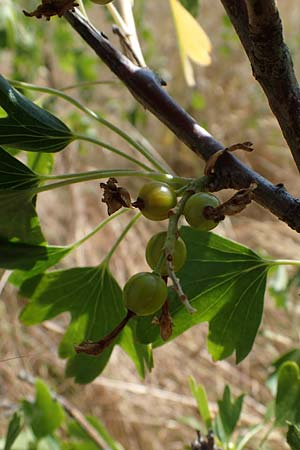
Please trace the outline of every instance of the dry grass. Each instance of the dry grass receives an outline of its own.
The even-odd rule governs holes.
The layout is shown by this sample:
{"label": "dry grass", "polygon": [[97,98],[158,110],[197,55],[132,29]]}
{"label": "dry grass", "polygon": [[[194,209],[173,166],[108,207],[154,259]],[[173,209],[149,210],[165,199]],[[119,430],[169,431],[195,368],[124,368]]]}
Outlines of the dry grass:
{"label": "dry grass", "polygon": [[[21,369],[47,380],[51,386],[68,399],[83,412],[94,414],[104,421],[112,435],[121,441],[127,450],[180,450],[195,437],[192,431],[177,421],[181,416],[196,415],[195,403],[188,390],[188,377],[192,375],[206,386],[213,411],[226,383],[233,386],[235,394],[247,393],[241,425],[247,427],[261,420],[271,395],[265,385],[271,361],[293,346],[299,346],[299,311],[296,307],[296,295],[291,299],[286,311],[276,309],[272,301],[267,297],[262,330],[250,355],[237,367],[231,359],[213,364],[206,350],[207,325],[196,327],[166,346],[155,351],[155,369],[142,381],[138,378],[131,362],[120,349],[116,348],[109,364],[102,375],[91,384],[83,388],[64,378],[62,361],[57,358],[56,348],[68,318],[62,317],[41,326],[26,328],[19,323],[18,315],[24,302],[10,285],[6,285],[1,295],[0,362],[0,407],[2,412],[0,422],[2,432],[11,410],[21,398],[32,393],[32,387],[17,378]],[[282,182],[296,195],[300,187],[298,175],[275,120],[270,113],[266,101],[251,75],[251,70],[237,40],[230,40],[228,54],[221,53],[225,29],[221,26],[223,10],[216,4],[212,10],[210,0],[202,0],[201,22],[213,41],[214,53],[212,67],[197,70],[198,88],[204,97],[206,106],[201,112],[191,111],[217,139],[227,144],[248,140],[254,141],[256,151],[249,156],[241,155],[250,166],[275,182]],[[101,205],[98,186],[96,182],[42,194],[38,206],[46,236],[52,244],[68,243],[87,233],[105,214],[105,207]],[[220,232],[255,249],[279,258],[299,258],[300,242],[296,234],[258,206],[251,206],[247,211],[222,227]],[[191,94],[184,84],[175,51],[175,42],[169,37],[173,31],[171,23],[167,22],[167,2],[163,3],[158,15],[155,2],[149,2],[148,26],[154,31],[157,48],[152,63],[173,75],[168,88],[183,105],[189,105]],[[142,131],[167,159],[174,170],[183,175],[196,175],[201,173],[201,163],[153,118],[149,118]],[[112,270],[122,285],[132,272],[145,269],[143,251],[146,240],[157,228],[141,220],[135,232],[129,234],[113,260]],[[121,230],[124,222],[120,219],[65,260],[63,266],[97,265]],[[57,156],[56,171],[72,172],[121,165],[113,157],[88,147],[88,153],[81,157],[76,149]],[[296,0],[289,0],[288,5],[282,1],[278,2],[283,15],[287,39],[293,49],[296,45],[294,30],[298,29],[297,12],[299,17],[300,7]],[[96,95],[98,104],[105,104],[111,94],[118,102],[129,97],[119,85],[114,91],[99,89]],[[270,445],[273,450],[285,448],[281,436],[274,432]],[[116,137],[101,128],[101,139],[116,145],[120,144]],[[138,186],[128,183],[134,195]],[[299,57],[294,64],[299,70]],[[108,114],[116,113],[108,107]]]}

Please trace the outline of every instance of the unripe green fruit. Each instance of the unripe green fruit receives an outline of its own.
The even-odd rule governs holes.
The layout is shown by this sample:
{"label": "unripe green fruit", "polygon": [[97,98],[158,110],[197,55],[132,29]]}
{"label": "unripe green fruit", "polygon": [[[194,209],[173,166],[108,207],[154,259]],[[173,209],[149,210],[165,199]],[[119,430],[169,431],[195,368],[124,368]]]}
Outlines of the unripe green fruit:
{"label": "unripe green fruit", "polygon": [[141,203],[139,207],[143,215],[150,220],[157,221],[164,220],[168,218],[168,214],[169,210],[176,206],[177,200],[176,193],[170,186],[165,183],[157,182],[151,182],[144,185],[141,189],[138,195],[137,203]]}
{"label": "unripe green fruit", "polygon": [[[163,249],[167,235],[167,232],[161,232],[154,235],[149,241],[146,248],[146,258],[147,262],[152,269],[155,269],[160,259],[163,254]],[[179,271],[185,263],[187,254],[186,246],[183,240],[179,237],[176,241],[175,246],[175,250],[173,258],[174,273],[175,272]],[[162,276],[168,275],[168,273],[166,261],[164,261],[160,268],[160,272]]]}
{"label": "unripe green fruit", "polygon": [[97,4],[104,5],[109,3],[113,1],[114,0],[91,0],[92,2]]}
{"label": "unripe green fruit", "polygon": [[184,210],[184,214],[185,218],[191,227],[203,231],[207,231],[213,229],[219,224],[213,220],[209,220],[203,215],[204,210],[207,206],[216,207],[220,205],[219,199],[212,194],[200,192],[193,195],[188,199],[185,205]]}
{"label": "unripe green fruit", "polygon": [[161,308],[167,297],[167,286],[160,276],[156,274],[147,272],[140,272],[131,277],[124,286],[123,295],[124,302],[127,309],[133,312],[138,316],[146,316],[152,314]]}

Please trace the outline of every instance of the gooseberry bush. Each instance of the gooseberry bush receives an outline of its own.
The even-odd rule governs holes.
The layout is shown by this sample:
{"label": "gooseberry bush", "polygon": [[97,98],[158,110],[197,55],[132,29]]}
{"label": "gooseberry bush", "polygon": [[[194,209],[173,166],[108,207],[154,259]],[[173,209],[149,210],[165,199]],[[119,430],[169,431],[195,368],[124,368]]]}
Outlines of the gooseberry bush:
{"label": "gooseberry bush", "polygon": [[[83,15],[73,9],[79,5],[74,0],[43,2],[25,13],[28,21],[62,16],[119,78],[141,104],[151,111],[189,147],[205,160],[205,170],[200,178],[189,178],[173,173],[148,145],[132,136],[64,91],[0,77],[0,104],[3,110],[0,120],[0,267],[10,272],[9,281],[27,302],[20,315],[22,324],[34,325],[68,312],[71,319],[58,348],[59,357],[66,359],[66,375],[83,384],[89,383],[102,373],[110,358],[115,345],[119,345],[132,360],[142,378],[153,366],[152,350],[176,338],[192,327],[207,322],[209,326],[207,347],[214,361],[221,360],[235,354],[236,364],[244,360],[252,349],[263,316],[265,292],[268,274],[283,266],[300,266],[300,261],[265,258],[244,246],[212,232],[225,217],[241,213],[252,200],[260,203],[298,232],[300,228],[299,202],[287,193],[281,184],[275,186],[239,162],[231,153],[236,149],[251,150],[251,143],[234,144],[225,148],[196,123],[164,90],[165,81],[145,66],[138,41],[123,36],[126,24],[110,1],[94,1],[101,5],[106,4],[121,28],[120,38],[130,58],[120,54],[110,43],[107,37],[92,28],[82,2],[78,2]],[[46,242],[36,209],[37,198],[41,201],[44,192],[92,180],[99,182],[108,216],[87,235],[68,245],[55,246]],[[193,78],[189,59],[202,64],[208,64],[209,40],[192,15],[199,1],[169,0],[173,13],[186,81],[191,85]],[[276,374],[278,380],[272,426],[289,426],[291,449],[299,448],[300,397],[299,360],[290,361],[286,358]],[[139,220],[160,222],[164,231],[154,234],[142,250],[150,269],[133,274],[121,289],[110,269],[110,262],[119,245]],[[76,173],[52,174],[53,156],[79,142],[88,142],[111,152],[130,166]],[[63,99],[87,117],[110,130],[136,151],[136,157],[111,144],[79,131],[80,125],[66,123],[47,108],[40,107],[38,99],[31,100],[32,91]],[[101,236],[115,219],[125,215],[129,217],[115,243],[97,266],[87,267],[56,268],[64,258],[97,233]],[[208,417],[203,386],[199,388],[193,383],[193,389],[208,435],[212,427],[222,448],[244,448],[239,441],[232,447],[231,438],[241,411],[242,399],[232,403],[228,387],[220,404],[219,418],[214,425]],[[190,37],[195,32],[194,39],[201,39],[205,51],[201,58],[183,37],[183,29]],[[233,187],[237,192],[224,202],[211,192]],[[293,139],[285,131],[286,122],[282,119],[280,123],[297,164]],[[121,0],[121,10],[133,19],[131,0]],[[225,9],[239,32],[240,23],[234,15],[229,3],[224,0]],[[271,9],[278,18],[276,6],[270,1],[262,10],[263,18]],[[256,11],[247,0],[249,20],[255,21]],[[271,82],[264,86],[268,98],[274,96],[274,87]],[[136,195],[129,178],[140,184]],[[192,448],[206,448],[200,439]],[[45,29],[53,25],[42,22]],[[16,74],[21,70],[16,61]],[[66,56],[60,48],[61,60]],[[239,17],[243,20],[243,7]]]}

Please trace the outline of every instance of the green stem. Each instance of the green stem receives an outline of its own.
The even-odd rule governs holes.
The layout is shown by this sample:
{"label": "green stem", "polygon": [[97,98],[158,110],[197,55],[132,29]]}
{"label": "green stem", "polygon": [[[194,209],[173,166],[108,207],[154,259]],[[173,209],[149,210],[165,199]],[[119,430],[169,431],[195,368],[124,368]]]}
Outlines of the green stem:
{"label": "green stem", "polygon": [[153,270],[153,273],[160,275],[161,275],[161,268],[163,265],[166,259],[165,253],[163,252],[160,256],[158,261],[156,265]]}
{"label": "green stem", "polygon": [[89,21],[88,14],[87,16],[86,10],[85,8],[82,0],[78,0],[79,2],[79,4],[81,12],[87,21]]}
{"label": "green stem", "polygon": [[279,260],[274,260],[270,261],[270,266],[290,265],[293,266],[300,266],[300,260],[295,260],[281,259],[277,259]]}
{"label": "green stem", "polygon": [[169,183],[169,184],[176,183],[181,180],[183,180],[178,177],[174,177],[171,175],[152,172],[141,172],[133,170],[119,169],[113,170],[93,171],[78,173],[66,174],[54,176],[40,176],[41,182],[46,181],[62,180],[55,183],[45,184],[47,185],[40,186],[33,190],[34,194],[58,188],[72,184],[88,181],[97,180],[102,178],[117,177],[141,177],[151,179],[158,181]]}
{"label": "green stem", "polygon": [[191,305],[187,297],[183,291],[181,286],[180,281],[177,277],[174,271],[173,263],[175,250],[176,241],[178,234],[178,224],[179,220],[183,213],[185,205],[187,201],[195,192],[199,190],[203,190],[206,182],[206,177],[202,177],[192,182],[187,186],[183,195],[181,199],[177,205],[173,210],[169,218],[169,222],[165,244],[164,248],[164,252],[167,264],[168,274],[173,283],[175,289],[178,295],[180,300],[186,308],[188,312],[193,313],[196,311]]}
{"label": "green stem", "polygon": [[76,139],[92,143],[107,149],[108,150],[130,161],[144,169],[150,171],[152,170],[152,168],[148,166],[134,158],[128,155],[124,152],[120,150],[115,147],[108,144],[95,138],[83,135],[75,134],[73,136],[76,141]]}
{"label": "green stem", "polygon": [[117,217],[129,211],[129,208],[124,208],[114,213],[101,222],[90,232],[82,238],[77,241],[70,246],[71,248],[76,249],[103,228],[109,223]]}
{"label": "green stem", "polygon": [[114,80],[104,80],[102,81],[95,81],[81,82],[65,86],[66,87],[60,88],[61,93],[62,92],[65,92],[69,90],[75,89],[79,89],[87,87],[95,86],[100,85],[114,84],[118,84],[118,82]]}
{"label": "green stem", "polygon": [[55,95],[63,99],[82,111],[92,118],[108,128],[112,131],[118,135],[145,157],[158,171],[164,173],[169,172],[148,150],[145,146],[138,143],[122,130],[90,109],[81,104],[80,102],[70,96],[59,90],[53,88],[43,87],[38,86],[27,83],[14,80],[10,80],[10,82],[13,86],[18,87],[29,89],[34,91],[43,92],[51,95]]}
{"label": "green stem", "polygon": [[262,450],[267,440],[274,429],[275,427],[275,423],[272,423],[270,427],[267,430],[265,434],[259,444],[257,448],[257,450]]}
{"label": "green stem", "polygon": [[107,265],[108,265],[112,257],[119,245],[122,241],[128,232],[132,227],[138,220],[141,216],[141,213],[139,212],[132,218],[123,231],[112,247],[108,254],[106,256],[104,260],[99,266],[104,263]]}

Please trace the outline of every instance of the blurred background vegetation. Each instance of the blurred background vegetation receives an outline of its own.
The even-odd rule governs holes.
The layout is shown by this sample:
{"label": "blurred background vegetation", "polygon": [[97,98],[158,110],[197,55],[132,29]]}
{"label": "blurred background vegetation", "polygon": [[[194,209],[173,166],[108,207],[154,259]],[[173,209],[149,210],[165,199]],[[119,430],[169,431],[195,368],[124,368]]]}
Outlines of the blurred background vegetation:
{"label": "blurred background vegetation", "polygon": [[[5,283],[7,273],[0,280],[0,385],[0,430],[4,432],[11,411],[20,398],[32,393],[32,387],[17,377],[21,370],[42,378],[84,413],[98,416],[125,448],[133,450],[180,450],[195,437],[193,431],[179,420],[183,416],[196,415],[195,403],[189,392],[188,377],[192,375],[206,387],[214,411],[216,399],[222,395],[225,384],[231,383],[235,395],[247,393],[241,425],[247,427],[261,421],[271,394],[265,383],[272,361],[292,348],[299,347],[300,312],[297,288],[287,289],[289,278],[295,273],[274,273],[271,289],[272,296],[267,296],[263,328],[250,355],[237,367],[232,358],[213,364],[206,348],[206,324],[197,327],[155,352],[155,367],[143,382],[139,379],[131,362],[117,346],[103,375],[87,386],[79,386],[64,377],[64,363],[57,357],[56,348],[69,317],[64,317],[28,329],[19,323],[18,316],[24,302],[16,296],[15,288]],[[256,150],[252,153],[239,155],[251,167],[275,183],[284,183],[289,191],[297,197],[299,190],[299,177],[291,156],[262,91],[252,76],[250,65],[219,1],[201,0],[198,19],[212,41],[212,64],[206,67],[195,67],[196,86],[192,88],[186,85],[177,48],[176,35],[168,2],[136,0],[135,12],[140,40],[147,64],[168,82],[168,91],[217,139],[227,145],[251,140]],[[69,89],[68,93],[125,130],[135,138],[146,139],[177,173],[183,176],[200,176],[203,171],[203,163],[161,124],[139,106],[123,86],[73,31],[63,19],[53,18],[50,22],[25,18],[21,9],[32,10],[38,5],[35,0],[0,0],[0,71],[5,77],[60,89],[74,84],[97,82],[102,83]],[[50,244],[66,244],[74,241],[91,229],[106,215],[106,208],[101,202],[101,193],[97,181],[40,194],[38,206],[44,232]],[[297,234],[257,205],[251,205],[246,211],[221,225],[217,232],[247,245],[265,255],[282,258],[299,258],[300,243]],[[101,139],[127,152],[131,151],[115,134],[94,122],[65,102],[44,94],[26,91],[26,95],[61,118],[72,129]],[[110,153],[85,143],[77,143],[55,157],[55,173],[83,171],[128,166]],[[161,226],[140,221],[136,232],[129,233],[114,258],[112,268],[121,286],[131,274],[145,269],[144,249],[147,238]],[[114,221],[105,233],[97,235],[63,261],[63,266],[97,265],[122,229],[122,218]],[[293,55],[296,74],[300,75],[300,37],[299,24],[300,6],[298,0],[278,0],[278,6],[282,15],[286,41]],[[93,23],[119,47],[119,43],[111,30],[112,21],[106,9],[86,2],[87,12]],[[270,449],[283,449],[282,436],[272,433]],[[127,180],[123,183],[135,197],[141,183]],[[51,155],[43,165],[44,171],[53,163]],[[219,195],[226,199],[228,192]]]}

